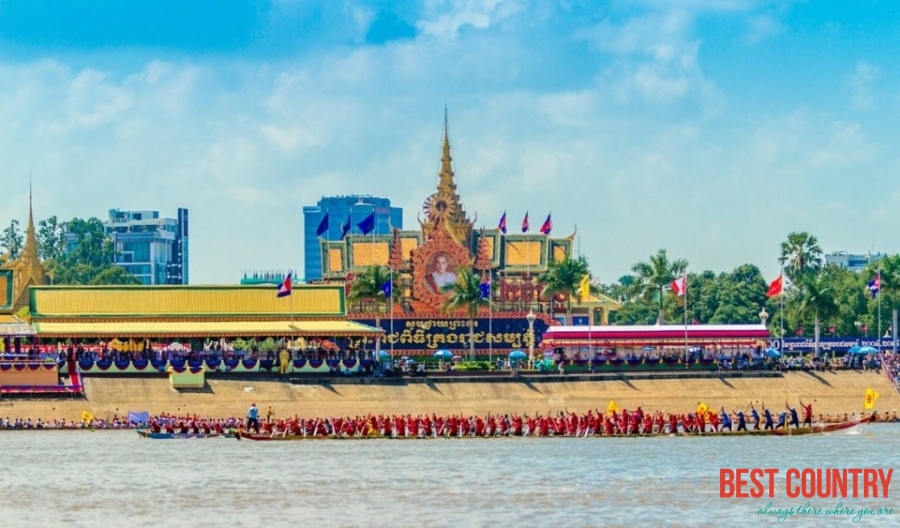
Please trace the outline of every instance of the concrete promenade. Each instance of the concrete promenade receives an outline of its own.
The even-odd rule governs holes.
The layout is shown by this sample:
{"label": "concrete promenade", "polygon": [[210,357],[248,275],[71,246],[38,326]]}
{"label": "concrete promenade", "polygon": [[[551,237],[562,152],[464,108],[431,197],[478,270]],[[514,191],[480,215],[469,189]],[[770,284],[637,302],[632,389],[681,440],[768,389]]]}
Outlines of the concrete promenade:
{"label": "concrete promenade", "polygon": [[743,373],[649,373],[590,375],[544,375],[436,378],[389,378],[384,380],[308,379],[278,380],[276,375],[266,378],[208,379],[205,389],[174,390],[165,377],[85,377],[87,399],[0,399],[0,418],[79,419],[84,409],[101,419],[130,411],[188,413],[214,417],[243,416],[251,403],[257,403],[263,415],[270,405],[277,417],[299,415],[310,417],[367,414],[425,414],[547,413],[563,410],[582,412],[592,409],[604,410],[612,398],[621,408],[690,412],[702,401],[712,408],[743,409],[752,401],[758,408],[763,402],[773,410],[783,410],[786,401],[797,407],[800,399],[813,403],[815,413],[859,413],[862,409],[865,390],[871,388],[879,392],[876,410],[900,410],[900,396],[883,375],[875,372],[844,371],[835,373],[773,372]]}

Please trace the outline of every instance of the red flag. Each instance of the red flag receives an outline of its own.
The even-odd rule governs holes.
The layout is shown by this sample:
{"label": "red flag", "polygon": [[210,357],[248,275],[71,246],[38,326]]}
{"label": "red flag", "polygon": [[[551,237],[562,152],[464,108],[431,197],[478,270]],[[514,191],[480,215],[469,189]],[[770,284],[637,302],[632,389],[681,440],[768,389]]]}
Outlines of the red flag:
{"label": "red flag", "polygon": [[672,281],[671,286],[672,291],[678,296],[684,296],[686,292],[686,285],[687,287],[686,278],[686,274]]}
{"label": "red flag", "polygon": [[767,294],[768,297],[774,297],[782,294],[783,290],[783,275],[780,274],[777,278],[770,283],[768,287]]}
{"label": "red flag", "polygon": [[548,216],[544,223],[542,225],[540,229],[541,234],[549,235],[552,229],[552,223],[551,216],[549,213]]}
{"label": "red flag", "polygon": [[796,335],[799,337],[803,335],[803,327],[799,325],[796,331]]}
{"label": "red flag", "polygon": [[501,233],[505,234],[507,233],[507,229],[506,212],[504,211],[499,223],[498,228],[501,232]]}
{"label": "red flag", "polygon": [[292,273],[289,273],[285,278],[278,288],[276,296],[279,298],[281,297],[290,296],[292,292]]}
{"label": "red flag", "polygon": [[835,331],[835,325],[834,327],[833,325],[829,327],[829,331],[834,337]]}
{"label": "red flag", "polygon": [[521,229],[523,233],[527,233],[529,229],[528,211],[526,214],[522,222]]}

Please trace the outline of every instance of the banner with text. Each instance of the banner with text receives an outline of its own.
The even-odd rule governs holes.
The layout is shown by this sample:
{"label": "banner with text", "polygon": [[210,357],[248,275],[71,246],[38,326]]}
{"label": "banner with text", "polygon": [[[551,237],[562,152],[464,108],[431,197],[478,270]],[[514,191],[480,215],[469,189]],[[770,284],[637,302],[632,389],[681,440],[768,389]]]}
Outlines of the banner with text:
{"label": "banner with text", "polygon": [[[466,351],[469,347],[469,325],[467,319],[432,319],[408,318],[383,318],[378,326],[386,332],[382,342],[382,350],[392,349],[398,351],[437,350]],[[474,341],[476,350],[485,351],[491,349],[501,352],[508,352],[516,349],[527,351],[530,345],[528,321],[523,318],[491,318],[482,317],[474,320]],[[542,319],[534,320],[535,348],[537,348],[547,325]],[[375,319],[356,319],[360,323],[376,327]]]}

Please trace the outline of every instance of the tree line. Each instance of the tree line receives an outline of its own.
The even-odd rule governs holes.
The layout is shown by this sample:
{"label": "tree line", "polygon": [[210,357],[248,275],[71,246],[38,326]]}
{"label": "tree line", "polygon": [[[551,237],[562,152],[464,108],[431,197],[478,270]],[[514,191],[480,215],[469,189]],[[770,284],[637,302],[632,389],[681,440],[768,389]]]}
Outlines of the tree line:
{"label": "tree line", "polygon": [[[824,254],[815,236],[805,232],[790,234],[780,247],[779,261],[783,269],[782,292],[772,296],[768,295],[771,284],[778,277],[765,277],[755,264],[743,264],[728,272],[707,271],[687,273],[687,299],[672,292],[672,282],[686,274],[688,260],[670,258],[665,249],[633,265],[630,273],[611,283],[589,282],[590,291],[608,296],[621,303],[621,309],[611,314],[610,323],[620,325],[687,324],[759,324],[763,313],[772,336],[787,336],[814,336],[818,327],[821,337],[835,336],[848,337],[876,336],[879,329],[878,307],[881,302],[881,334],[889,334],[893,308],[900,306],[900,255],[890,255],[869,264],[861,273],[825,263]],[[560,294],[565,297],[566,320],[571,324],[573,307],[581,304],[583,279],[591,274],[587,259],[579,255],[550,263],[547,270],[534,279],[550,295]],[[469,268],[459,268],[457,282],[449,287],[445,312],[464,314],[470,321],[488,304],[482,274]],[[384,286],[390,277],[388,268],[373,266],[363,271],[350,285],[350,302],[374,302],[376,320],[382,308],[388,304]],[[880,275],[879,289],[875,296],[870,285]],[[396,297],[399,287],[386,290]]]}
{"label": "tree line", "polygon": [[[61,221],[54,215],[37,223],[35,231],[39,255],[53,284],[92,285],[131,284],[140,284],[140,280],[123,268],[114,264],[115,248],[112,239],[105,233],[102,221],[94,217],[87,219],[76,218],[66,221]],[[0,234],[0,253],[8,254],[11,261],[19,256],[24,246],[25,236],[18,220],[13,219],[10,224]]]}

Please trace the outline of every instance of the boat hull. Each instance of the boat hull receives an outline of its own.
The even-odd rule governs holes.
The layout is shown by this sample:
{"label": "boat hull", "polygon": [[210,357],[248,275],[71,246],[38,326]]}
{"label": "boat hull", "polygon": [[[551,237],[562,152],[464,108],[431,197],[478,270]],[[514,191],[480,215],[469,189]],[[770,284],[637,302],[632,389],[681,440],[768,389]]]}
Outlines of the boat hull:
{"label": "boat hull", "polygon": [[145,430],[139,429],[136,432],[143,438],[161,440],[201,439],[216,438],[231,438],[236,435],[229,433],[220,434],[216,433],[170,433],[160,432],[156,433]]}
{"label": "boat hull", "polygon": [[[770,430],[726,431],[698,433],[646,433],[603,435],[591,435],[590,437],[622,438],[635,437],[701,436],[706,437],[759,436],[798,436],[829,433],[848,429],[871,422],[869,417],[845,422],[830,424],[818,424],[811,427],[806,427]],[[509,438],[505,436],[490,436],[486,437],[472,436],[424,436],[396,437],[376,435],[364,436],[339,436],[333,435],[321,436],[285,434],[280,432],[270,434],[252,433],[245,430],[240,430],[236,438],[257,441],[291,441],[325,439],[350,440],[382,439],[403,440],[428,439],[474,439]],[[536,436],[540,438],[549,438],[554,436]],[[567,437],[562,434],[554,437]]]}

